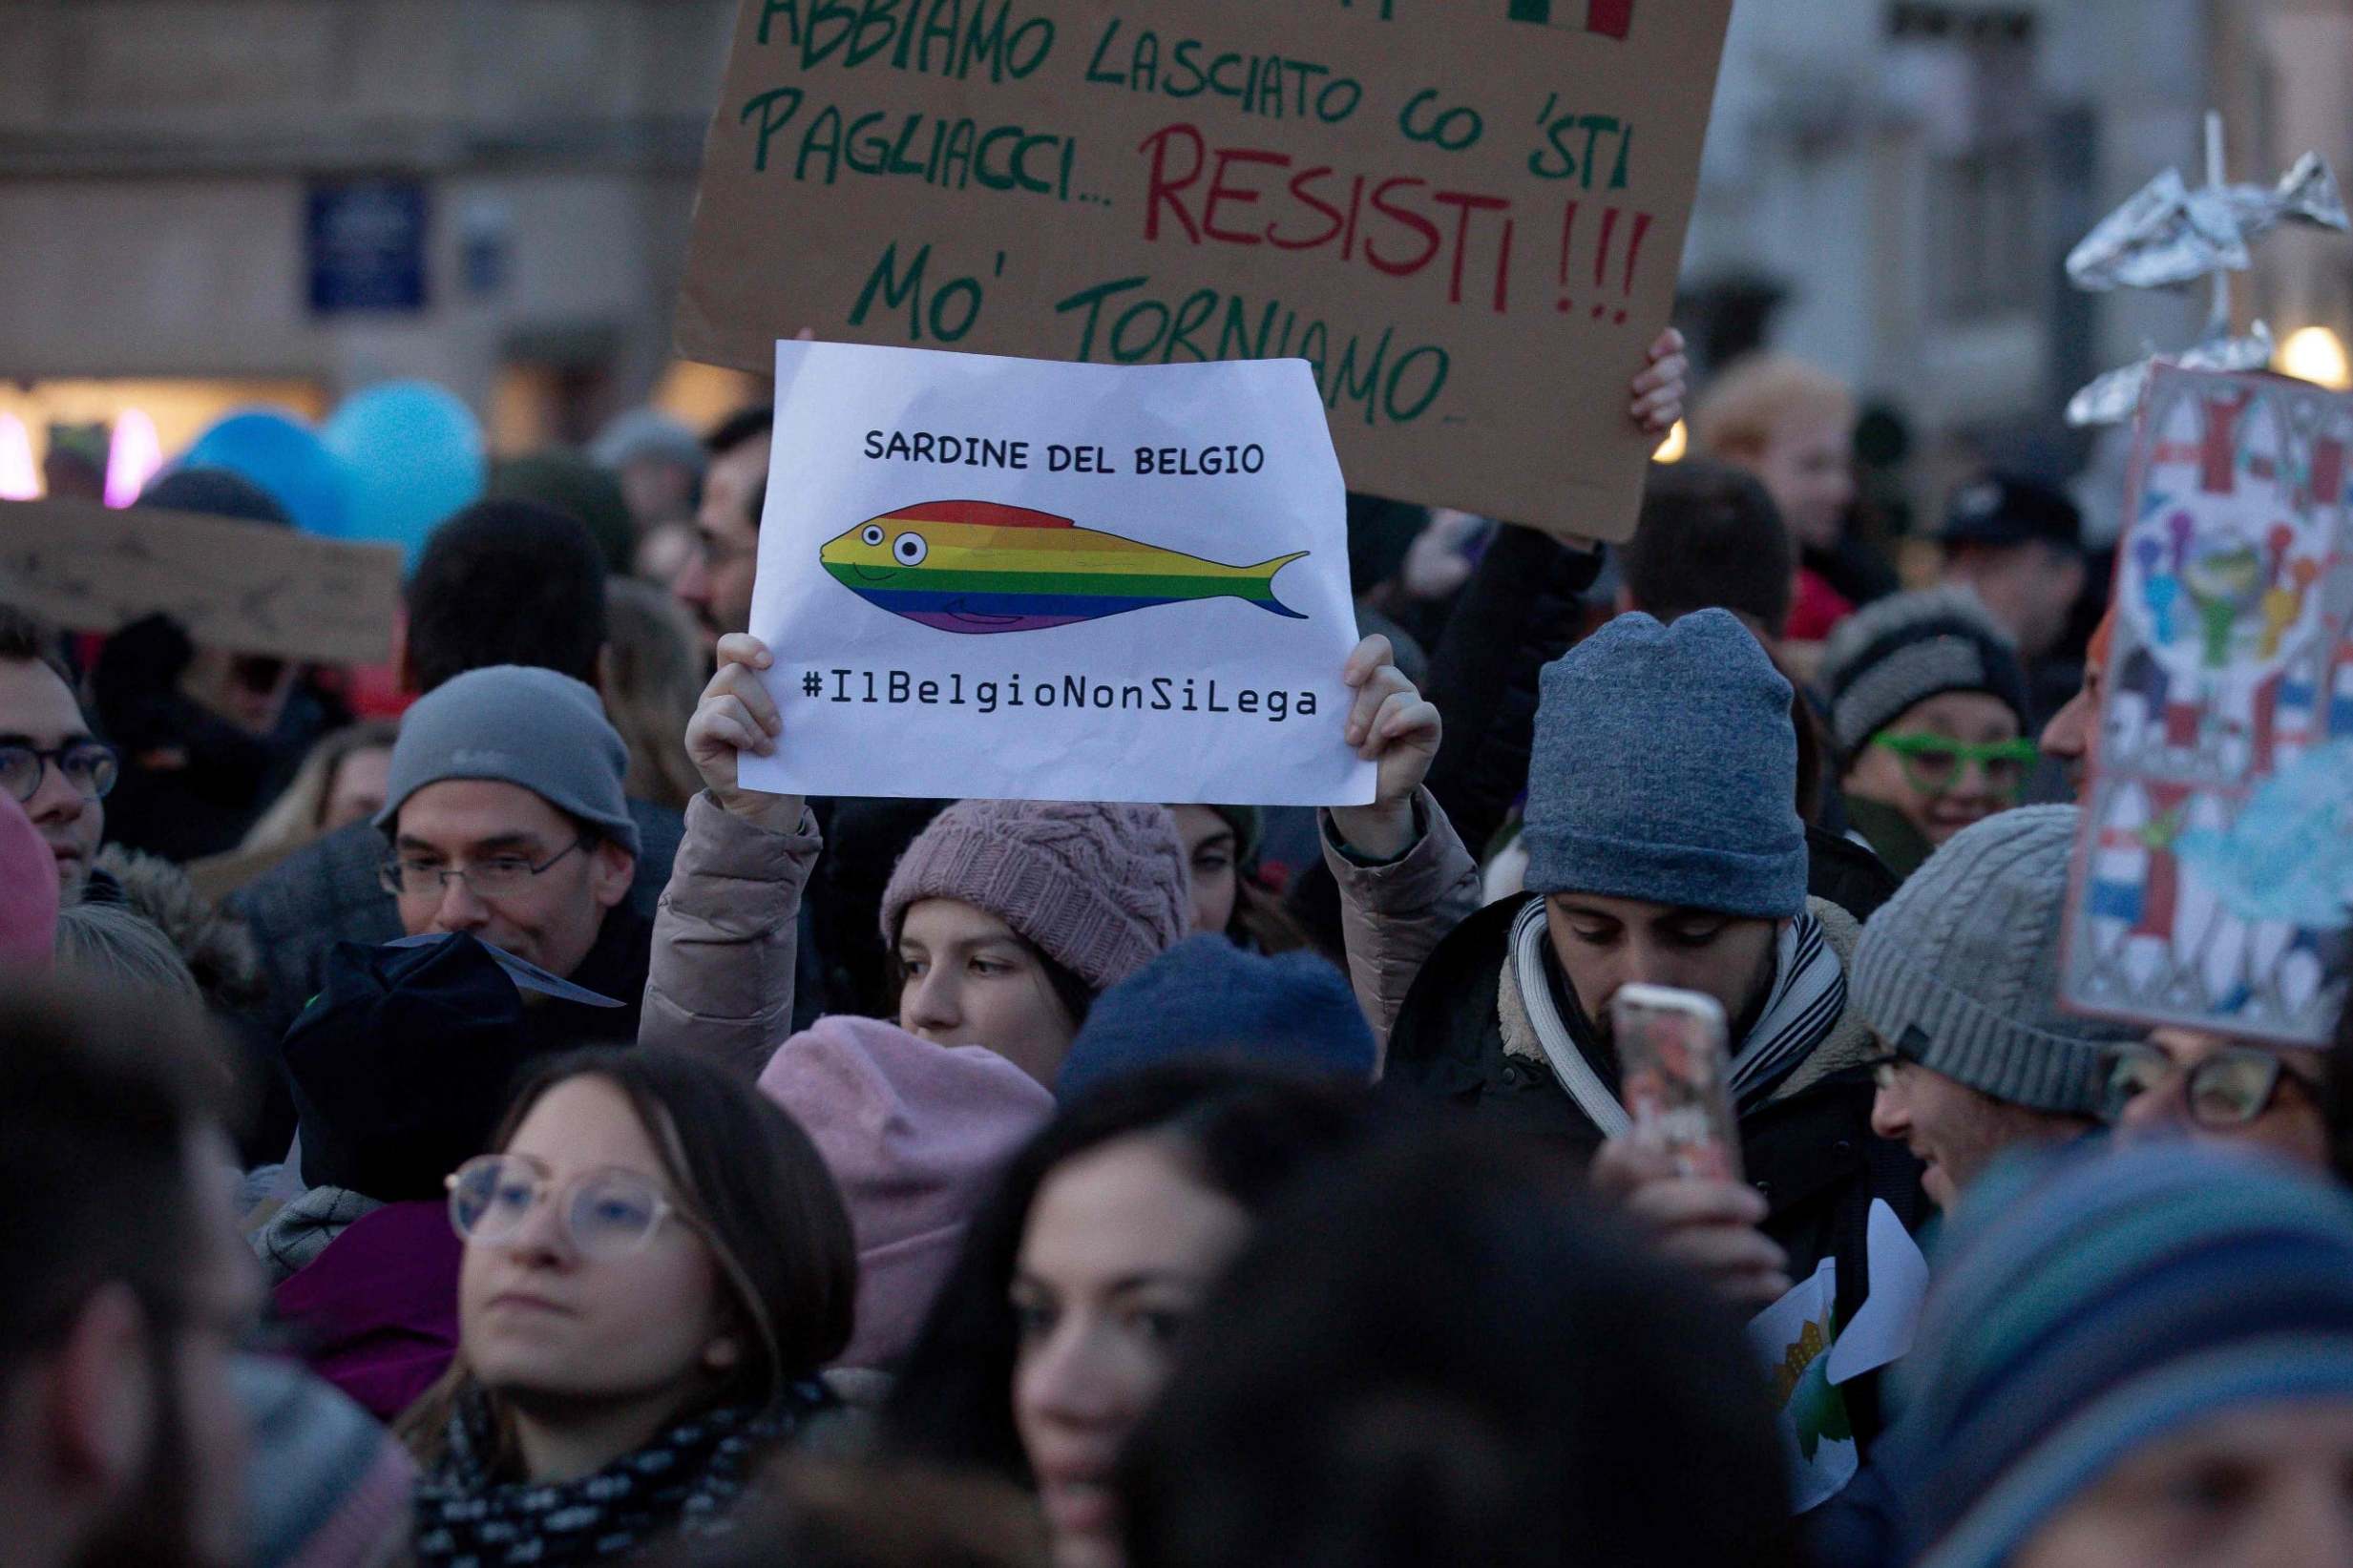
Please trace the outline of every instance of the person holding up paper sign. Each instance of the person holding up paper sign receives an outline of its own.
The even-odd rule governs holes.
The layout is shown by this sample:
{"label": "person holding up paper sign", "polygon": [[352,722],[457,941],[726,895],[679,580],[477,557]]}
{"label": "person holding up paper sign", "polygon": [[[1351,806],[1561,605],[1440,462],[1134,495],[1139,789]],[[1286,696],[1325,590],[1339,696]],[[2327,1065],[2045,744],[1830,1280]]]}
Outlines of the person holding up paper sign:
{"label": "person holding up paper sign", "polygon": [[[1182,845],[1164,806],[965,801],[944,812],[906,851],[883,898],[884,934],[902,967],[898,1025],[939,1045],[983,1044],[1050,1086],[1094,996],[1181,939],[1194,924]],[[719,667],[687,731],[688,748],[708,787],[689,806],[686,836],[658,926],[642,1038],[704,1050],[755,1074],[788,1033],[796,938],[792,920],[821,845],[803,799],[739,788],[736,764],[746,751],[767,756],[790,742],[759,675],[774,658],[756,638],[740,634],[721,639]],[[1355,651],[1342,677],[1355,694],[1343,735],[1383,780],[1375,805],[1343,813],[1366,844],[1387,844],[1410,830],[1411,796],[1438,745],[1438,715],[1389,659],[1386,639],[1369,638]]]}

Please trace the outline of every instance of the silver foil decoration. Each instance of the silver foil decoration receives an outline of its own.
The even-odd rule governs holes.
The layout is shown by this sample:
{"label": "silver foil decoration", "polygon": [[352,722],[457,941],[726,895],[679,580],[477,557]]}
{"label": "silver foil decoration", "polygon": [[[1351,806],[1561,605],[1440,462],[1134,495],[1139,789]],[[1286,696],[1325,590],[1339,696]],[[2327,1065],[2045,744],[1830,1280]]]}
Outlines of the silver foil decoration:
{"label": "silver foil decoration", "polygon": [[2221,270],[2246,270],[2252,265],[2251,241],[2283,223],[2293,221],[2342,232],[2352,226],[2330,169],[2317,154],[2306,153],[2273,189],[2248,185],[2191,189],[2178,170],[2167,169],[2100,223],[2069,256],[2066,268],[2075,286],[2090,291],[2184,285]]}
{"label": "silver foil decoration", "polygon": [[2302,155],[2273,188],[2224,183],[2220,115],[2207,115],[2208,183],[2192,189],[2178,169],[2167,169],[2092,229],[2067,258],[2067,272],[2076,287],[2095,293],[2123,288],[2176,287],[2211,279],[2215,302],[2201,341],[2180,353],[2151,357],[2101,376],[2076,393],[2068,406],[2069,423],[2077,427],[2123,423],[2135,414],[2153,364],[2160,356],[2190,368],[2237,371],[2267,367],[2275,346],[2268,325],[2256,320],[2244,335],[2233,332],[2228,274],[2252,266],[2252,241],[2288,222],[2344,232],[2353,228],[2332,172],[2317,152]]}
{"label": "silver foil decoration", "polygon": [[2270,363],[2276,346],[2268,325],[2258,320],[2248,334],[2212,333],[2191,347],[2177,353],[2153,356],[2102,375],[2077,392],[2067,407],[2069,424],[2077,427],[2122,424],[2133,418],[2153,367],[2161,359],[2189,368],[2235,372],[2265,368]]}

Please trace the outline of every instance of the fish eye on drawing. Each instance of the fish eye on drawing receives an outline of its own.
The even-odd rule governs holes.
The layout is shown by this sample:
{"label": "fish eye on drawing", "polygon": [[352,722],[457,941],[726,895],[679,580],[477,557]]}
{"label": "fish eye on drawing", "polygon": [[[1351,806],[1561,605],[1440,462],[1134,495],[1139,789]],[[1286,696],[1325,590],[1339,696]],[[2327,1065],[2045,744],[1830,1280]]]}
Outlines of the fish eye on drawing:
{"label": "fish eye on drawing", "polygon": [[921,534],[910,532],[899,533],[893,546],[894,558],[902,565],[911,567],[922,563],[928,552],[927,543]]}
{"label": "fish eye on drawing", "polygon": [[870,524],[862,531],[861,537],[863,542],[870,547],[878,547],[884,542],[884,532],[879,526]]}

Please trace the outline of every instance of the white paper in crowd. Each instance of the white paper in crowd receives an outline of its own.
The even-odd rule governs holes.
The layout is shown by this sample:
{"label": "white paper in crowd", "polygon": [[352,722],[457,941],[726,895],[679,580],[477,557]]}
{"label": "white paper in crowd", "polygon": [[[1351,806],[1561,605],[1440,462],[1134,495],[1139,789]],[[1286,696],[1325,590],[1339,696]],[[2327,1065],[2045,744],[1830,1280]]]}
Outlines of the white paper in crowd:
{"label": "white paper in crowd", "polygon": [[1344,659],[1357,639],[1348,581],[1343,483],[1309,366],[1294,360],[1118,367],[839,344],[779,343],[775,428],[750,627],[776,659],[766,678],[785,728],[777,757],[743,759],[746,786],[787,793],[1292,805],[1368,804],[1376,771],[1345,745]]}
{"label": "white paper in crowd", "polygon": [[1838,1332],[1829,1357],[1828,1377],[1837,1386],[1900,1360],[1912,1346],[1931,1272],[1918,1244],[1884,1200],[1875,1199],[1869,1207],[1866,1237],[1869,1294],[1852,1321]]}
{"label": "white paper in crowd", "polygon": [[1830,1377],[1830,1352],[1839,1332],[1836,1318],[1837,1274],[1835,1258],[1824,1258],[1815,1272],[1750,1321],[1752,1346],[1762,1360],[1778,1411],[1778,1422],[1790,1468],[1794,1511],[1800,1514],[1819,1505],[1844,1488],[1859,1471],[1859,1457],[1844,1398]]}

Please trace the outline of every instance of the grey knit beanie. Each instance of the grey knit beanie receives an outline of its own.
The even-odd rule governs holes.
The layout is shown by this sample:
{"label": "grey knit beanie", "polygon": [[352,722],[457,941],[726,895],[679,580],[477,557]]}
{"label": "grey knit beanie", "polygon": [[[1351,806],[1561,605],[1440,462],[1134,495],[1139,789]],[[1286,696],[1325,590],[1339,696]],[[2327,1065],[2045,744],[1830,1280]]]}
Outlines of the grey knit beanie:
{"label": "grey knit beanie", "polygon": [[1188,868],[1170,811],[1157,805],[968,800],[952,805],[930,824],[902,855],[886,887],[879,918],[884,941],[895,950],[904,914],[912,904],[933,896],[953,899],[990,913],[1100,993],[1141,968],[1187,935],[1192,916]]}
{"label": "grey knit beanie", "polygon": [[469,671],[447,681],[417,701],[404,718],[392,754],[385,807],[373,820],[378,828],[390,832],[407,799],[428,784],[453,779],[489,780],[515,784],[637,855],[641,853],[640,832],[626,806],[622,784],[627,766],[626,746],[606,718],[599,694],[578,679],[543,668],[500,664]]}
{"label": "grey knit beanie", "polygon": [[2026,677],[2012,642],[1973,594],[1963,589],[1943,588],[1891,596],[1868,605],[1839,624],[1826,643],[1818,683],[1830,704],[1834,738],[1850,760],[1874,737],[1916,704],[1949,691],[1976,691],[1998,698],[2017,715],[2023,732],[2027,725]]}
{"label": "grey knit beanie", "polygon": [[2004,812],[1972,826],[1944,844],[1867,923],[1849,968],[1851,1004],[1891,1048],[1922,1065],[2003,1101],[2041,1111],[2091,1115],[2098,1104],[2104,1045],[2137,1036],[2132,1026],[2068,1014],[2058,1005],[2060,936],[2079,813],[2071,806],[2033,806]]}
{"label": "grey knit beanie", "polygon": [[1785,919],[1804,912],[1809,861],[1803,825],[1796,810],[1796,740],[1791,711],[1793,693],[1753,635],[1728,611],[1707,608],[1666,626],[1643,613],[1624,614],[1542,671],[1523,841],[1529,857],[1524,886],[1531,890],[1612,896],[1754,918]]}

